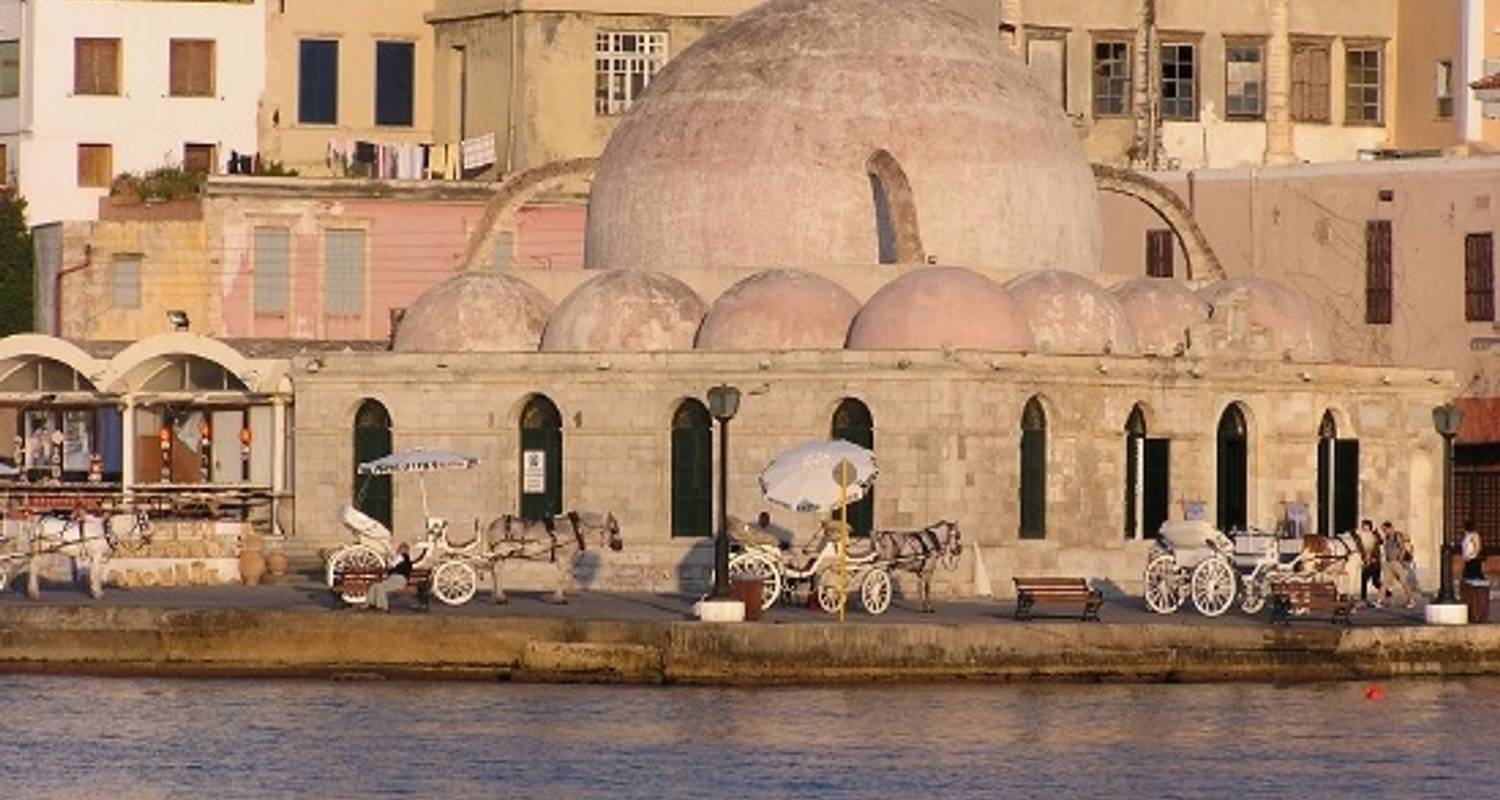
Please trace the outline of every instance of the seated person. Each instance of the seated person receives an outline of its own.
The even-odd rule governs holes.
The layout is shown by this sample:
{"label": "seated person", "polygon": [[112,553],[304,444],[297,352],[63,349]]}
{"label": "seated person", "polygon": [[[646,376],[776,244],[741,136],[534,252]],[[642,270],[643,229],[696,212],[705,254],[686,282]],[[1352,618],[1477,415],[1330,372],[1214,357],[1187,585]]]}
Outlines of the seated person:
{"label": "seated person", "polygon": [[370,586],[367,590],[367,604],[369,608],[384,612],[389,612],[389,595],[405,588],[411,577],[413,568],[413,562],[410,555],[410,546],[406,543],[402,543],[398,546],[396,563],[390,567],[385,579]]}

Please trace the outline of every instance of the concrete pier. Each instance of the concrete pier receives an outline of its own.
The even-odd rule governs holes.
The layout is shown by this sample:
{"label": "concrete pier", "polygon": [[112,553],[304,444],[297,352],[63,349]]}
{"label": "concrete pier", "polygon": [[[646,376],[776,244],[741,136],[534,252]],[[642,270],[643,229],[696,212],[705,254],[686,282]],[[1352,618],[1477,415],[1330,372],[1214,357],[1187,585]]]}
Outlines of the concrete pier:
{"label": "concrete pier", "polygon": [[1431,627],[1395,626],[1340,628],[1311,622],[1290,627],[1147,624],[713,624],[689,621],[468,617],[439,615],[335,613],[313,610],[206,609],[7,604],[0,607],[0,671],[172,676],[411,677],[434,679],[739,685],[884,681],[1287,681],[1500,674],[1500,626]]}

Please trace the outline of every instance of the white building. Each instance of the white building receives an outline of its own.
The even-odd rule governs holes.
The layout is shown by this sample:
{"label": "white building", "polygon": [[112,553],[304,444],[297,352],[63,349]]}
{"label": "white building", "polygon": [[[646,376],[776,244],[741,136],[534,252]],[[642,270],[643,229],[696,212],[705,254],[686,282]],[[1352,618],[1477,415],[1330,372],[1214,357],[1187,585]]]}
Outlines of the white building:
{"label": "white building", "polygon": [[172,165],[222,173],[232,152],[256,152],[256,112],[265,79],[264,0],[0,0],[0,155],[4,177],[27,201],[30,224],[95,219],[99,201],[116,175]]}

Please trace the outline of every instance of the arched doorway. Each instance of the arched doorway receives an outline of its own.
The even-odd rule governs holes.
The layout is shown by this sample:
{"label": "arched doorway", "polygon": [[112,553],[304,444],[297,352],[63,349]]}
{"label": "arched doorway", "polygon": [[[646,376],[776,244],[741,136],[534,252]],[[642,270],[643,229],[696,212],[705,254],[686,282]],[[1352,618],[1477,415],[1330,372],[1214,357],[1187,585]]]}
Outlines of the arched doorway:
{"label": "arched doorway", "polygon": [[1239,406],[1231,404],[1222,414],[1218,424],[1217,441],[1217,527],[1223,531],[1246,528],[1248,513],[1248,431],[1245,417]]}
{"label": "arched doorway", "polygon": [[368,516],[379,521],[389,529],[392,527],[392,508],[393,504],[392,479],[390,475],[360,475],[358,465],[392,454],[392,424],[388,409],[377,400],[367,399],[357,409],[354,421],[353,440],[353,506]]}
{"label": "arched doorway", "polygon": [[[874,437],[873,418],[867,406],[859,400],[846,398],[839,405],[833,414],[830,435],[832,439],[846,441],[874,451]],[[848,507],[848,521],[853,535],[867,536],[873,531],[874,490],[872,489],[865,497]]]}
{"label": "arched doorway", "polygon": [[1354,530],[1358,526],[1359,490],[1359,444],[1357,439],[1339,439],[1337,422],[1331,410],[1325,412],[1318,428],[1317,473],[1318,533],[1327,535]]}
{"label": "arched doorway", "polygon": [[1149,438],[1145,416],[1141,406],[1135,405],[1125,425],[1126,439],[1125,533],[1127,539],[1156,538],[1168,516],[1170,501],[1170,440],[1162,438]]}
{"label": "arched doorway", "polygon": [[688,399],[679,405],[673,417],[671,437],[671,534],[675,537],[709,537],[713,531],[713,460],[713,437],[711,417],[706,407],[698,400]]}
{"label": "arched doorway", "polygon": [[562,513],[562,470],[563,447],[561,414],[555,405],[546,396],[536,395],[528,401],[520,416],[520,516],[525,519],[545,519]]}
{"label": "arched doorway", "polygon": [[1046,531],[1047,427],[1046,413],[1037,397],[1032,397],[1025,405],[1021,421],[1019,502],[1020,508],[1019,537],[1023,539],[1043,539]]}

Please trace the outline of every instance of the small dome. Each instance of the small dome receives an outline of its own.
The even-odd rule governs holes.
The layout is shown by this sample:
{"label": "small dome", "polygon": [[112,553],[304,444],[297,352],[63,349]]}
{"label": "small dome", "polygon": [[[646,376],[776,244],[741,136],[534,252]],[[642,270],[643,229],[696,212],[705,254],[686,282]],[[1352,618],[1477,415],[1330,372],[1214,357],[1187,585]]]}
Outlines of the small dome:
{"label": "small dome", "polygon": [[690,287],[676,278],[659,273],[630,270],[615,270],[602,273],[574,289],[559,305],[548,321],[541,345],[542,351],[603,352],[636,352],[692,349],[694,337],[705,312],[705,304]]}
{"label": "small dome", "polygon": [[859,301],[842,287],[821,276],[799,270],[781,269],[758,273],[731,286],[713,303],[698,332],[696,343],[697,349],[725,351],[843,349],[851,322],[860,309]]}
{"label": "small dome", "polygon": [[1323,361],[1331,358],[1330,337],[1322,311],[1303,293],[1271,279],[1256,277],[1239,277],[1219,281],[1202,289],[1199,293],[1213,305],[1216,318],[1220,313],[1220,308],[1239,292],[1245,292],[1249,326],[1267,337],[1270,349],[1274,354],[1299,361]]}
{"label": "small dome", "polygon": [[541,292],[520,279],[501,273],[469,273],[453,277],[429,289],[408,308],[398,327],[393,349],[399,352],[512,352],[537,350],[552,305]]}
{"label": "small dome", "polygon": [[1168,278],[1137,277],[1112,287],[1111,292],[1124,310],[1136,334],[1137,346],[1142,353],[1169,356],[1183,353],[1189,345],[1187,332],[1192,326],[1209,319],[1210,304],[1182,282]]}
{"label": "small dome", "polygon": [[1098,273],[1103,241],[1095,179],[1065,111],[991,29],[933,0],[771,0],[742,13],[672,58],[620,122],[601,157],[591,192],[584,257],[591,268],[661,269],[871,264],[882,258],[882,215],[915,222],[926,253],[983,268],[1055,268]]}
{"label": "small dome", "polygon": [[1033,338],[1022,313],[1010,296],[1001,286],[989,278],[967,269],[952,267],[932,267],[913,270],[890,282],[873,296],[854,319],[848,339],[850,349],[875,350],[906,349],[976,349],[1010,351],[1027,351],[1033,349]]}
{"label": "small dome", "polygon": [[1127,316],[1115,297],[1088,278],[1073,273],[1049,270],[1028,273],[1009,281],[1004,287],[1025,316],[1039,352],[1053,353],[1134,355],[1137,350],[1136,336]]}

